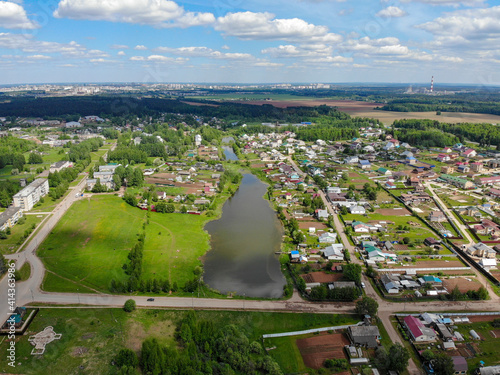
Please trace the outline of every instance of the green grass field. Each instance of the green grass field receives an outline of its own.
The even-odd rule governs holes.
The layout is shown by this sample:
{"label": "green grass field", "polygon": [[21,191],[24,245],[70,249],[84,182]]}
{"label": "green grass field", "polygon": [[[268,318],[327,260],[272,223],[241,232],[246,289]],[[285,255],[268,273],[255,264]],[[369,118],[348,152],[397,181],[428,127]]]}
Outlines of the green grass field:
{"label": "green grass field", "polygon": [[[40,247],[39,254],[49,270],[66,279],[73,280],[75,284],[68,283],[65,279],[58,280],[53,275],[44,282],[44,289],[51,291],[74,291],[79,284],[102,291],[108,291],[110,280],[124,281],[127,277],[121,266],[128,262],[127,255],[137,241],[137,235],[142,232],[142,226],[146,219],[146,212],[128,205],[118,197],[111,195],[102,195],[76,202],[61,220],[46,240]],[[150,223],[146,227],[146,237],[143,264],[143,275],[146,280],[151,277],[167,279],[180,285],[193,278],[193,269],[201,264],[199,259],[209,248],[209,236],[203,229],[206,222],[211,219],[205,216],[174,214],[163,214],[151,212]]]}
{"label": "green grass field", "polygon": [[381,214],[371,213],[367,213],[368,217],[362,215],[348,214],[343,216],[345,220],[357,220],[365,223],[371,220],[390,221],[394,222],[396,224],[387,226],[388,230],[387,234],[391,235],[395,238],[400,237],[408,237],[411,239],[419,239],[423,240],[430,235],[435,236],[435,233],[433,231],[423,224],[419,226],[410,226],[410,231],[407,233],[396,233],[398,225],[409,226],[407,221],[420,222],[420,221],[411,216],[385,216]]}
{"label": "green grass field", "polygon": [[[27,335],[16,338],[16,368],[8,367],[6,361],[0,361],[0,372],[5,373],[42,375],[51,373],[70,374],[107,374],[112,373],[111,361],[121,348],[127,347],[138,352],[144,339],[155,336],[162,343],[169,346],[177,345],[174,336],[176,324],[182,319],[186,311],[174,310],[159,310],[139,309],[129,314],[120,309],[72,309],[42,308],[30,327]],[[260,341],[262,334],[292,331],[351,323],[357,321],[355,316],[323,314],[302,314],[210,311],[196,311],[198,318],[212,321],[218,327],[228,324],[234,324],[240,327],[251,341]],[[35,357],[30,354],[32,347],[28,340],[29,335],[42,331],[46,326],[53,326],[55,332],[63,334],[61,339],[48,344],[44,355]],[[286,363],[301,360],[300,353],[283,352],[283,360],[277,363],[285,370]],[[7,351],[7,340],[2,340],[0,346],[2,353]],[[276,358],[277,351],[270,351],[270,355]]]}
{"label": "green grass field", "polygon": [[30,228],[33,224],[37,225],[44,219],[45,215],[25,215],[26,220],[24,224],[17,224],[11,228],[11,235],[8,235],[8,239],[0,239],[0,253],[5,254],[10,254],[16,252],[20,245],[21,240],[26,230]]}

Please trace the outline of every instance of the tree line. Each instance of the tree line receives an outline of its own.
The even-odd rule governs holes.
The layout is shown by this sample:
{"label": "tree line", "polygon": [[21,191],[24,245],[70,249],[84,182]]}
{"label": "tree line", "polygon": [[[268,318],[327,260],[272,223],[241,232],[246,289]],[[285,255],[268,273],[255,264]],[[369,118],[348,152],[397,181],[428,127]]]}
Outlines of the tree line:
{"label": "tree line", "polygon": [[493,145],[500,148],[500,128],[491,124],[477,124],[467,123],[453,124],[443,123],[432,120],[422,120],[417,119],[413,120],[395,120],[392,127],[396,129],[396,136],[402,141],[401,134],[404,138],[408,134],[415,140],[410,144],[422,144],[419,142],[424,142],[431,143],[431,138],[434,136],[441,147],[441,144],[452,145],[457,142],[464,142],[468,140],[479,143],[481,147]]}

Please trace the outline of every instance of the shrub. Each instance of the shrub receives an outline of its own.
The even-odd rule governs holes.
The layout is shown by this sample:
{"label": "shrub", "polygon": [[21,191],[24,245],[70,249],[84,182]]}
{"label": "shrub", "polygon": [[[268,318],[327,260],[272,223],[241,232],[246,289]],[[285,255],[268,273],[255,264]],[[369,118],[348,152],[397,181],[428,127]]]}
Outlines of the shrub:
{"label": "shrub", "polygon": [[131,299],[130,299],[126,301],[123,308],[125,312],[131,312],[135,310],[136,308],[136,304],[135,300]]}

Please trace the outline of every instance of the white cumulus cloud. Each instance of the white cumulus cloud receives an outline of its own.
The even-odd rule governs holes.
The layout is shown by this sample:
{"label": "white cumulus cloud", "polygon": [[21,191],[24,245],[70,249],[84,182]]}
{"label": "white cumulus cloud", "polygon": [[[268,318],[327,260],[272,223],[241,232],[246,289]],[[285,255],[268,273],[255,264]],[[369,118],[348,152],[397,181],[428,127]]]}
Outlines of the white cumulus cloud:
{"label": "white cumulus cloud", "polygon": [[401,2],[405,3],[416,2],[428,4],[438,6],[450,6],[457,7],[461,5],[470,6],[479,6],[484,4],[486,0],[401,0]]}
{"label": "white cumulus cloud", "polygon": [[12,29],[35,29],[39,27],[36,23],[28,19],[25,9],[20,5],[12,2],[0,1],[0,27]]}
{"label": "white cumulus cloud", "polygon": [[248,12],[229,13],[224,16],[217,19],[214,27],[217,31],[221,31],[224,35],[237,37],[241,39],[250,40],[279,40],[298,41],[327,42],[334,43],[342,40],[341,36],[330,32],[326,26],[318,26],[307,22],[299,18],[285,19],[276,19],[273,14],[266,12],[262,13]]}
{"label": "white cumulus cloud", "polygon": [[167,0],[61,0],[53,14],[57,18],[64,18],[131,23],[138,24],[144,24],[159,27],[186,27],[202,25],[207,25],[215,22],[215,17],[210,13],[199,13],[189,12],[173,1]]}
{"label": "white cumulus cloud", "polygon": [[181,47],[177,48],[161,47],[156,48],[152,51],[163,53],[168,53],[173,54],[178,56],[189,57],[203,57],[217,59],[240,60],[249,60],[254,58],[251,54],[245,53],[231,53],[218,51],[207,47],[201,46],[193,46],[189,47]]}
{"label": "white cumulus cloud", "polygon": [[407,13],[401,9],[395,6],[390,6],[380,11],[375,15],[382,18],[394,18],[403,17],[407,15]]}

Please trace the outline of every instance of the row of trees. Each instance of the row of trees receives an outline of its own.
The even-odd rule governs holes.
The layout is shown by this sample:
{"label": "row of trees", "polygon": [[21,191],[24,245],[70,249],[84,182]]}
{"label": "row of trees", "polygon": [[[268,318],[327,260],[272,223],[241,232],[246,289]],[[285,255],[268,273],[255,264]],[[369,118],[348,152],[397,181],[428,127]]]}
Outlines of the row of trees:
{"label": "row of trees", "polygon": [[312,300],[321,301],[327,300],[336,301],[346,301],[351,302],[355,300],[359,297],[360,293],[359,289],[356,287],[349,287],[329,289],[324,283],[322,285],[312,288],[309,295]]}

